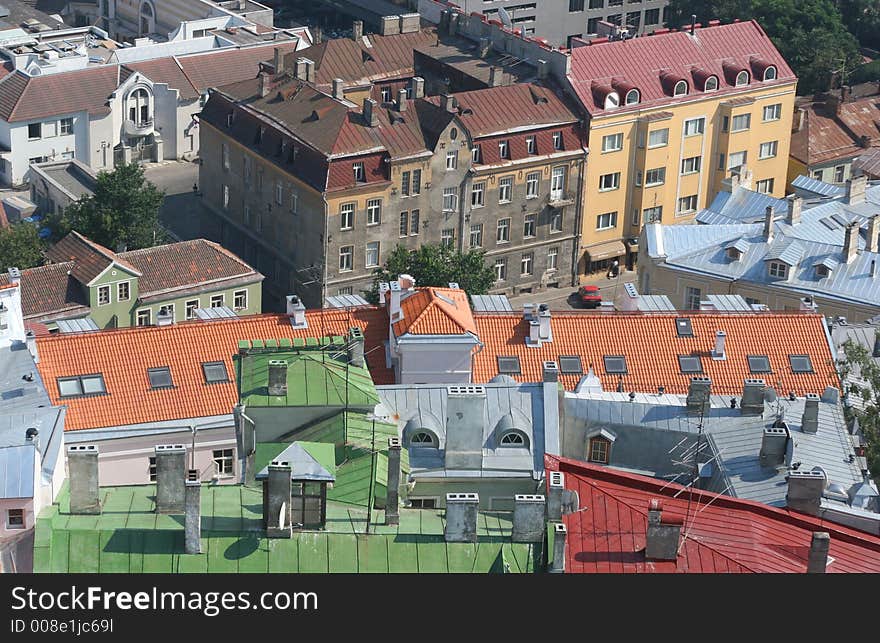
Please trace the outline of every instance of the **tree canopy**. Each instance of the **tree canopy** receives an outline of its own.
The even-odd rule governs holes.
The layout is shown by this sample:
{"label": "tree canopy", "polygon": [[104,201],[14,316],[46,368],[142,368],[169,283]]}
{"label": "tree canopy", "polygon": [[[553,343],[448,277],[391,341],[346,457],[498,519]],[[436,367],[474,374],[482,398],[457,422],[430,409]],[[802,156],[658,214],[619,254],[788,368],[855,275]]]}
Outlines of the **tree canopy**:
{"label": "tree canopy", "polygon": [[121,247],[132,250],[153,246],[165,242],[165,235],[159,223],[159,212],[165,194],[145,179],[143,168],[137,164],[124,164],[116,167],[112,172],[99,172],[97,179],[97,184],[93,195],[83,197],[66,208],[61,215],[49,215],[47,223],[52,232],[52,238],[55,242],[74,229],[94,241],[115,251]]}
{"label": "tree canopy", "polygon": [[43,256],[44,244],[38,235],[37,227],[28,222],[20,222],[5,228],[0,228],[0,272],[5,272],[7,268],[12,267],[23,269],[34,267],[43,264]]}
{"label": "tree canopy", "polygon": [[880,50],[880,0],[834,0],[841,14],[843,23],[847,28],[860,42],[864,46]]}
{"label": "tree canopy", "polygon": [[[866,445],[866,456],[869,468],[876,479],[880,479],[880,366],[873,359],[872,350],[858,343],[848,340],[843,346],[845,358],[838,361],[841,376],[845,383],[845,392],[851,400],[855,398],[858,402],[844,406],[849,419],[856,418]],[[880,329],[874,335],[880,339]]]}
{"label": "tree canopy", "polygon": [[394,280],[401,274],[409,274],[415,278],[417,286],[446,286],[451,282],[456,282],[467,294],[486,294],[495,282],[495,274],[493,268],[485,263],[485,250],[472,249],[463,254],[448,246],[427,244],[415,250],[410,250],[400,244],[389,254],[384,266],[376,270],[372,289],[366,294],[368,300],[374,303],[378,302],[378,283]]}

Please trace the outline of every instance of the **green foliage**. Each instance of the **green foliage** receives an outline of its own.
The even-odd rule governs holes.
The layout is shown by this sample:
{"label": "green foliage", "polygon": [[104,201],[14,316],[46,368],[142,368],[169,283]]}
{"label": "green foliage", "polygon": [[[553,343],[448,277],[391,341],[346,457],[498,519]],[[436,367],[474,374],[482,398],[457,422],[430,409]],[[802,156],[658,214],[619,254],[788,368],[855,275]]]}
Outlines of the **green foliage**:
{"label": "green foliage", "polygon": [[876,60],[869,63],[865,64],[857,68],[849,78],[849,83],[853,85],[860,83],[880,81],[880,60]]}
{"label": "green foliage", "polygon": [[[839,371],[845,384],[845,392],[852,398],[862,400],[861,409],[854,405],[847,408],[848,420],[856,417],[867,445],[866,454],[869,468],[880,483],[880,367],[872,357],[872,350],[849,340],[843,344],[845,358],[838,361]],[[880,331],[875,331],[877,336],[880,336]]]}
{"label": "green foliage", "polygon": [[880,0],[835,0],[842,16],[843,23],[847,28],[860,42],[864,46],[880,50]]}
{"label": "green foliage", "polygon": [[6,228],[0,228],[0,272],[5,272],[7,268],[12,267],[23,269],[34,267],[42,264],[44,244],[38,235],[37,228],[29,222],[15,223]]}
{"label": "green foliage", "polygon": [[378,283],[395,280],[401,274],[409,274],[415,278],[417,286],[446,286],[451,282],[457,282],[462,289],[469,294],[486,294],[495,282],[494,269],[485,263],[485,250],[472,249],[463,254],[453,248],[441,245],[424,245],[412,251],[401,245],[397,245],[393,251],[389,254],[384,266],[376,270],[373,285],[370,291],[366,293],[366,298],[373,303],[378,303]]}
{"label": "green foliage", "polygon": [[848,73],[861,62],[856,39],[846,30],[835,0],[671,0],[669,25],[676,28],[690,23],[691,15],[696,13],[698,22],[704,24],[713,18],[728,22],[736,18],[743,20],[756,19],[799,78],[798,92],[804,95],[831,88],[835,73],[843,69]]}
{"label": "green foliage", "polygon": [[111,172],[99,172],[94,195],[84,196],[64,210],[61,215],[53,215],[48,218],[47,225],[52,231],[53,241],[57,241],[73,230],[114,251],[122,245],[128,250],[151,247],[166,241],[158,216],[164,197],[164,192],[145,179],[143,168],[137,164],[125,164],[117,167]]}

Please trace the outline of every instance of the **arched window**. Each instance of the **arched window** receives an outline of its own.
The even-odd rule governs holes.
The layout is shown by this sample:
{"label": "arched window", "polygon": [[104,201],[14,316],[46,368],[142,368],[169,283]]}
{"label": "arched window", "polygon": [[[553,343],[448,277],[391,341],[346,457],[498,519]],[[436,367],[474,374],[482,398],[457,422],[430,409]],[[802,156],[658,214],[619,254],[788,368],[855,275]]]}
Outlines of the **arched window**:
{"label": "arched window", "polygon": [[432,434],[426,431],[420,431],[415,433],[414,433],[410,440],[410,445],[413,447],[436,447],[436,443]]}
{"label": "arched window", "polygon": [[138,124],[144,124],[149,122],[151,118],[150,101],[150,96],[146,89],[142,88],[138,88],[129,95],[128,100],[128,112],[130,120]]}
{"label": "arched window", "polygon": [[640,92],[636,89],[632,89],[627,92],[625,99],[625,104],[627,105],[638,104],[640,100]]}
{"label": "arched window", "polygon": [[749,75],[747,71],[740,71],[736,77],[735,86],[744,86],[749,84]]}
{"label": "arched window", "polygon": [[682,80],[675,83],[673,95],[676,96],[674,97],[687,95],[688,91],[688,86],[686,81]]}
{"label": "arched window", "polygon": [[616,92],[610,92],[605,96],[605,100],[604,109],[612,109],[618,107],[620,103],[619,96]]}
{"label": "arched window", "polygon": [[766,68],[764,72],[764,76],[763,80],[766,81],[771,80],[775,80],[777,77],[777,71],[776,67],[771,65]]}
{"label": "arched window", "polygon": [[712,91],[716,91],[718,88],[718,78],[715,76],[711,76],[705,80],[704,91],[708,92]]}
{"label": "arched window", "polygon": [[610,453],[611,441],[603,437],[594,437],[589,440],[588,460],[591,462],[595,462],[601,464],[608,464],[610,459]]}
{"label": "arched window", "polygon": [[144,2],[141,7],[140,13],[141,21],[141,35],[145,35],[154,31],[155,29],[155,13],[152,6],[149,2]]}
{"label": "arched window", "polygon": [[500,442],[500,446],[521,447],[528,447],[528,438],[522,433],[518,431],[510,431],[502,435]]}

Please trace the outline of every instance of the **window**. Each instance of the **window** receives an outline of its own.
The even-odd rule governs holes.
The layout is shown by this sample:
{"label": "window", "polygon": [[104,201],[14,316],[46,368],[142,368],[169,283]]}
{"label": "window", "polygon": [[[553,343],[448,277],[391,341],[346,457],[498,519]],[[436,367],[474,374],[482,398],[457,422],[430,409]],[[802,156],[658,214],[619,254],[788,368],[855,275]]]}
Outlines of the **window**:
{"label": "window", "polygon": [[472,162],[476,164],[481,163],[481,149],[479,146],[472,148]]}
{"label": "window", "polygon": [[210,297],[210,301],[209,303],[211,308],[217,308],[225,306],[225,294],[221,293],[222,294],[213,295]]}
{"label": "window", "polygon": [[521,258],[521,276],[528,276],[533,274],[534,254],[532,253],[524,253]]}
{"label": "window", "polygon": [[737,75],[735,81],[735,86],[743,86],[749,84],[749,76],[748,72],[744,71],[740,71]]}
{"label": "window", "polygon": [[741,151],[741,152],[730,153],[728,160],[728,169],[733,169],[741,166],[746,164],[747,158],[747,151]]}
{"label": "window", "polygon": [[558,361],[560,372],[563,374],[582,374],[583,370],[580,356],[575,355],[563,355],[558,357]]}
{"label": "window", "polygon": [[589,0],[589,9],[603,8],[604,6],[604,0]]}
{"label": "window", "polygon": [[562,132],[554,132],[552,135],[553,144],[554,150],[560,151],[564,149]]}
{"label": "window", "polygon": [[507,203],[511,201],[512,197],[512,191],[513,177],[504,177],[499,180],[499,203]]}
{"label": "window", "polygon": [[662,147],[668,144],[668,139],[669,131],[667,127],[663,129],[660,129],[649,132],[648,137],[648,148]]}
{"label": "window", "polygon": [[557,233],[562,231],[563,227],[563,212],[560,210],[553,210],[550,215],[550,233]]}
{"label": "window", "polygon": [[190,300],[185,302],[185,318],[188,320],[195,319],[196,315],[195,311],[200,307],[200,300],[198,299]]}
{"label": "window", "polygon": [[502,281],[506,279],[506,260],[503,258],[499,258],[494,261],[494,266],[496,281]]}
{"label": "window", "polygon": [[559,247],[552,247],[548,251],[547,271],[555,271],[558,266],[558,257]]}
{"label": "window", "polygon": [[22,529],[25,527],[24,520],[24,510],[19,508],[17,509],[8,509],[7,512],[6,529]]}
{"label": "window", "polygon": [[778,141],[771,141],[760,144],[760,149],[759,158],[763,159],[775,157],[777,155],[778,145]]}
{"label": "window", "polygon": [[245,310],[248,306],[248,290],[239,290],[234,292],[234,310]]}
{"label": "window", "polygon": [[97,304],[100,306],[109,304],[111,299],[110,294],[110,285],[105,285],[103,286],[99,286],[97,290]]}
{"label": "window", "polygon": [[527,136],[526,141],[527,153],[531,155],[537,154],[537,145],[535,136]]}
{"label": "window", "polygon": [[[586,33],[591,34],[596,34],[598,30],[598,26],[599,18],[590,18],[587,22],[587,29]],[[569,47],[570,49],[570,44]]]}
{"label": "window", "polygon": [[408,235],[409,225],[409,217],[407,211],[403,211],[400,215],[399,222],[399,237],[405,237]]}
{"label": "window", "polygon": [[244,158],[244,176],[243,178],[245,185],[249,185],[251,180],[252,170],[252,159],[246,155]]}
{"label": "window", "polygon": [[60,397],[69,397],[106,394],[106,389],[102,374],[92,374],[87,375],[59,378],[57,380]]}
{"label": "window", "polygon": [[665,167],[661,168],[657,168],[648,170],[645,175],[645,186],[649,187],[661,185],[665,182]]}
{"label": "window", "polygon": [[158,389],[173,388],[173,384],[169,366],[160,367],[147,369],[148,378],[152,389]]}
{"label": "window", "polygon": [[640,92],[636,89],[631,89],[626,93],[625,98],[625,104],[627,105],[638,104],[640,99]]}
{"label": "window", "polygon": [[386,103],[391,102],[392,98],[391,86],[385,85],[380,87],[380,94],[381,102]]}
{"label": "window", "polygon": [[298,193],[295,187],[294,188],[291,184],[290,188],[291,192],[291,196],[290,209],[293,214],[298,214]]}
{"label": "window", "polygon": [[540,174],[541,173],[536,172],[527,174],[526,181],[526,199],[538,198]]}
{"label": "window", "polygon": [[601,464],[608,464],[609,460],[610,446],[610,441],[605,438],[599,437],[595,437],[589,439],[589,461]]}
{"label": "window", "polygon": [[788,265],[784,263],[780,262],[771,261],[768,265],[768,270],[769,276],[776,278],[785,279],[787,278],[788,270]]}
{"label": "window", "polygon": [[458,155],[457,151],[446,152],[446,170],[453,170],[457,168],[457,161]]}
{"label": "window", "polygon": [[361,163],[353,163],[353,174],[355,182],[365,182],[365,170],[364,163],[360,162]]}
{"label": "window", "polygon": [[470,226],[469,247],[472,248],[477,248],[482,247],[483,224],[473,224]]}
{"label": "window", "polygon": [[496,240],[499,243],[504,243],[509,242],[510,238],[509,239],[510,223],[511,222],[510,218],[502,218],[504,219],[499,219],[497,223]]}
{"label": "window", "polygon": [[410,498],[410,508],[419,509],[436,509],[436,498]]}
{"label": "window", "polygon": [[213,450],[213,460],[215,468],[215,474],[221,477],[231,477],[233,474],[234,449],[223,449],[221,450]]}
{"label": "window", "polygon": [[715,76],[711,76],[706,79],[704,86],[704,91],[707,92],[716,91],[718,88],[718,78]]}
{"label": "window", "polygon": [[596,220],[596,230],[604,230],[616,227],[617,223],[617,211],[599,214]]}
{"label": "window", "polygon": [[605,372],[608,374],[623,375],[627,374],[627,368],[625,356],[619,355],[607,355],[603,357]]}
{"label": "window", "polygon": [[[694,335],[692,322],[690,318],[680,317],[675,319],[676,329],[676,333],[678,337],[693,337]],[[696,304],[699,305],[700,292],[699,289],[690,289],[692,290],[696,290]]]}
{"label": "window", "polygon": [[563,199],[565,187],[567,168],[563,166],[553,167],[551,174],[550,197],[551,201],[558,201]]}
{"label": "window", "polygon": [[705,120],[704,116],[699,118],[691,119],[684,121],[684,136],[692,136],[704,134]]}
{"label": "window", "polygon": [[781,114],[782,104],[771,104],[773,105],[768,105],[763,108],[763,121],[765,122],[778,120],[781,118]]}
{"label": "window", "polygon": [[128,301],[130,298],[130,283],[127,281],[117,283],[117,301]]}
{"label": "window", "polygon": [[602,152],[610,152],[622,150],[623,137],[622,133],[603,136],[602,143]]}
{"label": "window", "polygon": [[401,196],[409,196],[410,192],[410,180],[411,172],[407,171],[402,172],[401,185]]}
{"label": "window", "polygon": [[365,263],[366,267],[375,267],[379,265],[379,252],[380,244],[377,240],[376,242],[368,242],[366,245],[366,252]]}
{"label": "window", "polygon": [[500,442],[500,446],[518,446],[520,447],[527,446],[527,438],[521,433],[517,431],[509,431],[502,436]]}
{"label": "window", "polygon": [[700,306],[701,296],[701,289],[699,288],[687,286],[685,290],[685,310],[698,310]]}
{"label": "window", "polygon": [[509,152],[509,140],[503,140],[498,143],[499,149],[499,155],[501,159],[510,159]]}
{"label": "window", "polygon": [[732,117],[732,124],[731,131],[734,132],[749,130],[750,126],[750,122],[751,114],[748,113],[744,114],[739,114]]}
{"label": "window", "polygon": [[476,208],[484,206],[484,202],[485,182],[478,182],[473,185],[472,192],[472,207]]}
{"label": "window", "polygon": [[701,157],[697,156],[682,159],[681,166],[681,174],[683,175],[697,173],[701,170]]}
{"label": "window", "polygon": [[351,287],[345,287],[341,288],[338,288],[336,294],[339,295],[349,295],[353,294],[353,288]]}
{"label": "window", "polygon": [[455,187],[449,187],[443,189],[443,212],[453,212],[457,210],[458,194],[458,189]]}
{"label": "window", "polygon": [[600,176],[599,185],[599,190],[604,191],[617,190],[620,186],[620,172],[616,172],[614,173],[606,174]]}
{"label": "window", "polygon": [[757,181],[756,186],[757,192],[764,194],[772,194],[774,187],[774,178]]}
{"label": "window", "polygon": [[372,199],[367,201],[367,225],[379,225],[381,218],[381,206],[382,202],[381,199]]}
{"label": "window", "polygon": [[421,186],[421,171],[422,170],[418,169],[413,170],[411,191],[412,195],[416,195],[420,194]]}
{"label": "window", "polygon": [[275,199],[276,205],[283,205],[283,184],[279,181],[275,181]]}
{"label": "window", "polygon": [[660,20],[660,9],[658,8],[646,10],[644,15],[645,17],[645,26],[659,24]]}
{"label": "window", "polygon": [[418,235],[419,233],[420,212],[417,208],[411,211],[410,230],[410,235]]}
{"label": "window", "polygon": [[224,170],[229,170],[230,166],[229,148],[227,143],[222,143],[221,150],[222,166]]}
{"label": "window", "polygon": [[157,464],[155,455],[148,458],[148,478],[149,482],[157,482]]}
{"label": "window", "polygon": [[687,95],[688,91],[688,86],[686,81],[681,80],[676,83],[674,87],[673,96],[677,97]]}
{"label": "window", "polygon": [[809,355],[789,355],[790,366],[793,373],[814,373]]}
{"label": "window", "polygon": [[340,272],[347,272],[353,270],[353,246],[341,246],[339,254],[339,268]]}
{"label": "window", "polygon": [[777,71],[775,66],[768,66],[764,71],[764,76],[763,81],[775,80],[777,77]]}
{"label": "window", "polygon": [[60,122],[60,135],[68,135],[73,133],[73,118],[63,118]]}
{"label": "window", "polygon": [[40,139],[42,131],[42,123],[29,123],[28,126],[28,139],[31,140]]}
{"label": "window", "polygon": [[845,174],[846,167],[844,165],[840,165],[835,167],[834,172],[834,182],[839,183],[844,182]]}
{"label": "window", "polygon": [[690,355],[679,355],[678,357],[680,372],[684,374],[697,373],[702,373],[703,370],[700,356]]}
{"label": "window", "polygon": [[410,439],[410,446],[419,447],[436,447],[436,443],[432,434],[425,431],[420,431],[415,433],[414,433]]}
{"label": "window", "polygon": [[527,214],[524,218],[524,229],[523,234],[524,238],[532,238],[536,236],[536,214]]}
{"label": "window", "polygon": [[230,197],[229,188],[227,185],[222,185],[222,204],[224,209],[228,209],[229,205],[229,201]]}
{"label": "window", "polygon": [[585,6],[585,0],[569,0],[569,12],[576,12],[583,11]]}
{"label": "window", "polygon": [[662,206],[655,206],[657,207],[645,208],[642,213],[643,217],[643,222],[647,224],[648,223],[659,222],[662,220]]}
{"label": "window", "polygon": [[499,374],[520,375],[521,371],[520,361],[518,356],[497,356],[497,369]]}
{"label": "window", "polygon": [[56,136],[57,128],[57,122],[53,121],[43,122],[43,129],[42,134],[43,138],[51,138]]}
{"label": "window", "polygon": [[749,368],[751,373],[770,373],[771,371],[769,359],[766,355],[748,355],[747,358]]}
{"label": "window", "polygon": [[355,204],[353,203],[348,203],[340,206],[340,229],[345,230],[352,229],[354,216]]}
{"label": "window", "polygon": [[136,326],[147,326],[151,324],[151,309],[143,309],[136,312]]}

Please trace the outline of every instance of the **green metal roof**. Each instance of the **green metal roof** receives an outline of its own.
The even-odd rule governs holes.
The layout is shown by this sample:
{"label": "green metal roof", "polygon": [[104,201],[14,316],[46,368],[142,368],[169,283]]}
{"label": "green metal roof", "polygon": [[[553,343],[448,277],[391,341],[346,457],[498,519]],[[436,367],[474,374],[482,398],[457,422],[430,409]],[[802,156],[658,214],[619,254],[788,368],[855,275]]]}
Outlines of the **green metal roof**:
{"label": "green metal roof", "polygon": [[[240,402],[248,406],[257,407],[314,406],[359,407],[372,407],[380,402],[368,369],[347,365],[344,345],[340,348],[337,341],[343,338],[325,338],[320,346],[315,338],[313,348],[309,348],[307,340],[304,347],[295,349],[273,349],[238,353],[236,361],[238,376]],[[268,369],[270,360],[283,360],[287,362],[287,395],[277,396],[268,394]],[[263,342],[255,340],[251,344],[262,350]]]}
{"label": "green metal roof", "polygon": [[258,489],[234,485],[202,485],[202,555],[189,555],[184,553],[183,517],[154,514],[155,485],[101,488],[105,511],[99,516],[71,516],[66,484],[55,503],[41,512],[35,531],[34,571],[39,572],[82,573],[301,572],[413,572],[496,572],[531,573],[542,569],[543,546],[511,543],[509,514],[486,512],[478,515],[478,543],[446,543],[443,538],[444,520],[442,511],[401,509],[398,526],[384,526],[383,511],[373,511],[369,534],[364,534],[367,515],[363,508],[329,501],[325,531],[295,532],[292,539],[265,539],[261,523],[262,496]]}

